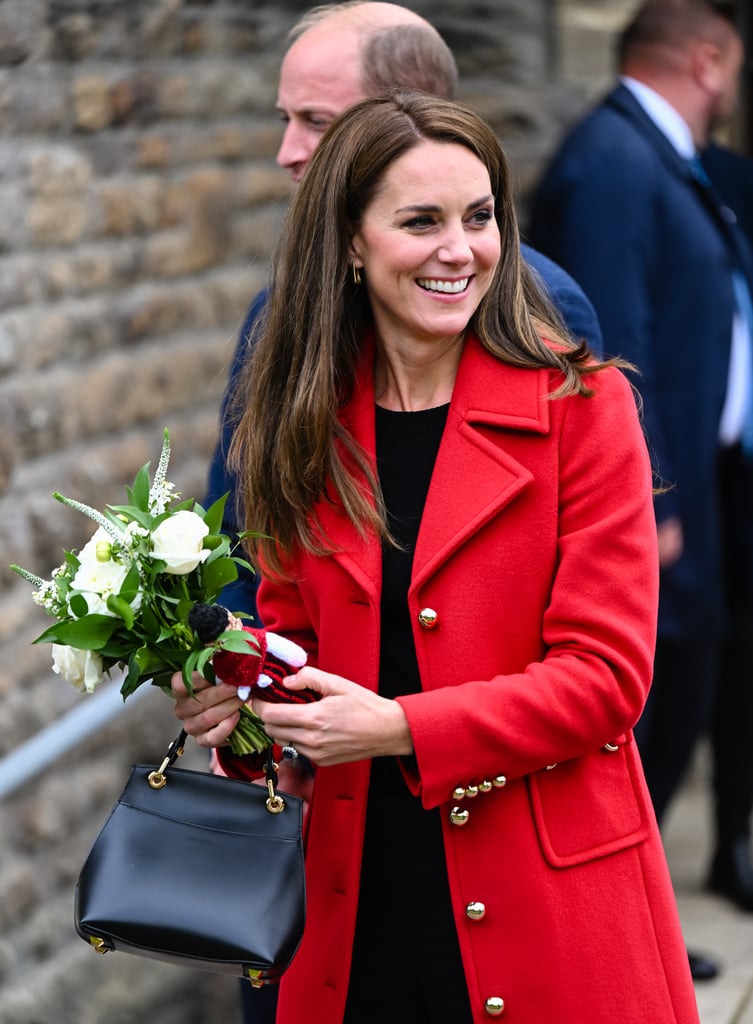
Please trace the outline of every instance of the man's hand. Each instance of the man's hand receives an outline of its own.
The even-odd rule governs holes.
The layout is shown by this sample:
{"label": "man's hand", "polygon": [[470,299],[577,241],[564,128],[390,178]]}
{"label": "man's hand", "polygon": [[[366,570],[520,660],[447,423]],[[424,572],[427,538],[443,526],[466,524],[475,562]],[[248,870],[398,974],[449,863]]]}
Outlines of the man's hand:
{"label": "man's hand", "polygon": [[675,516],[664,521],[657,526],[657,532],[659,559],[660,568],[667,568],[671,566],[681,557],[683,549],[683,532],[681,520]]}

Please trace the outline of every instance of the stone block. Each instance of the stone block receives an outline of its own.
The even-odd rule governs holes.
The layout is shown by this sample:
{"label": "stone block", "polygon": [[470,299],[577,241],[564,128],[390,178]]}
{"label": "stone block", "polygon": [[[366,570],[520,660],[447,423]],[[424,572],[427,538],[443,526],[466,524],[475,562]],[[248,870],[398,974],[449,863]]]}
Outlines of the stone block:
{"label": "stone block", "polygon": [[97,27],[95,19],[89,12],[82,11],[67,13],[63,13],[55,25],[53,48],[53,54],[67,61],[74,62],[83,60],[96,52],[97,42]]}
{"label": "stone block", "polygon": [[43,52],[48,35],[45,19],[45,4],[39,0],[5,0],[0,9],[0,65],[9,66],[16,66]]}
{"label": "stone block", "polygon": [[[15,256],[0,257],[0,313],[11,308],[24,306],[39,299],[37,266],[36,261],[28,256]],[[3,329],[0,325],[0,373],[4,372],[8,354],[3,337]],[[0,186],[0,204],[2,201],[2,186]],[[12,218],[12,212],[8,210],[8,218]]]}
{"label": "stone block", "polygon": [[155,75],[151,71],[144,70],[121,77],[110,86],[110,103],[112,123],[116,126],[149,124],[156,116],[156,98],[157,88]]}
{"label": "stone block", "polygon": [[90,218],[90,208],[84,198],[66,197],[45,197],[31,200],[27,207],[25,228],[32,244],[36,246],[66,246],[82,240],[86,236]]}
{"label": "stone block", "polygon": [[18,182],[0,184],[0,207],[3,211],[3,215],[0,219],[0,253],[15,252],[22,248],[27,239],[26,208],[26,203],[23,189]]}
{"label": "stone block", "polygon": [[28,187],[35,197],[51,199],[72,196],[81,196],[90,185],[92,177],[92,167],[85,153],[73,146],[54,145],[34,148],[26,153],[24,161],[24,170]]}
{"label": "stone block", "polygon": [[120,181],[108,181],[98,186],[96,193],[99,209],[97,233],[106,236],[124,237],[143,234],[156,230],[162,224],[165,192],[165,187],[160,177],[149,175],[135,178],[131,177]]}
{"label": "stone block", "polygon": [[[38,286],[45,298],[54,300],[89,294],[115,288],[121,289],[133,283],[138,277],[139,254],[137,242],[131,238],[113,244],[76,247],[73,251],[65,254],[55,254],[46,260],[37,268]],[[2,272],[0,268],[0,309],[2,306]],[[99,315],[106,319],[106,309],[100,309]]]}
{"label": "stone block", "polygon": [[15,923],[22,919],[34,905],[39,896],[39,889],[33,865],[26,859],[16,859],[0,871],[0,932],[7,934]]}
{"label": "stone block", "polygon": [[171,165],[173,144],[172,140],[164,133],[154,131],[139,137],[135,142],[135,151],[134,164],[136,168],[147,170],[163,169]]}
{"label": "stone block", "polygon": [[261,206],[274,202],[287,201],[293,193],[293,187],[288,175],[278,167],[270,160],[260,160],[256,159],[239,168],[238,181],[239,197],[245,205],[252,207]]}
{"label": "stone block", "polygon": [[73,80],[72,89],[72,98],[74,109],[75,126],[77,130],[84,132],[97,132],[102,130],[111,123],[113,113],[110,90],[110,82],[105,76],[97,74],[83,74]]}
{"label": "stone block", "polygon": [[249,213],[237,215],[233,223],[233,243],[234,251],[255,259],[269,260],[277,245],[282,228],[286,206],[279,204],[260,208],[254,207]]}
{"label": "stone block", "polygon": [[70,123],[70,99],[67,81],[61,81],[55,69],[45,63],[29,66],[23,65],[17,69],[9,79],[5,100],[4,130],[16,136],[28,137],[48,133],[53,137],[59,135],[60,129]]}

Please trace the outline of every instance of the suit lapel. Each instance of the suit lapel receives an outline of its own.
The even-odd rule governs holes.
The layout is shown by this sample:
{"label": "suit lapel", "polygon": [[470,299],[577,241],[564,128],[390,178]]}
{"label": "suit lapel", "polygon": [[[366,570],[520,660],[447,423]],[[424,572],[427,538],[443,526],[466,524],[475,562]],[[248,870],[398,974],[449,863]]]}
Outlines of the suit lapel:
{"label": "suit lapel", "polygon": [[693,180],[687,163],[647,114],[627,87],[621,84],[607,96],[606,103],[616,108],[648,142],[673,174],[684,181],[690,189],[694,188]]}
{"label": "suit lapel", "polygon": [[677,177],[683,180],[712,218],[729,249],[734,261],[747,276],[753,282],[753,263],[750,258],[748,244],[743,236],[734,212],[719,195],[711,182],[704,184],[691,170],[689,162],[683,158],[647,114],[627,87],[620,85],[607,97],[607,102],[619,110],[648,141],[671,172]]}

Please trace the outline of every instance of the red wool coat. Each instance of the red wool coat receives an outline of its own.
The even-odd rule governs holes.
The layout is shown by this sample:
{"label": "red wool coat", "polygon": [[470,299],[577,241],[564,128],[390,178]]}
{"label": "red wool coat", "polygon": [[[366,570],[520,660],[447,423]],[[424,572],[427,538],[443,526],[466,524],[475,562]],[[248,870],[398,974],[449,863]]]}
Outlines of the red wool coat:
{"label": "red wool coat", "polygon": [[[699,1019],[666,861],[631,730],[643,707],[651,677],[658,585],[658,564],[648,459],[630,387],[613,368],[589,377],[595,396],[551,399],[552,374],[500,365],[471,337],[464,351],[418,537],[409,600],[423,692],[401,698],[414,741],[416,770],[403,766],[408,784],[423,806],[441,810],[450,891],[475,1024],[500,1017],[510,1024],[692,1024]],[[304,941],[280,989],[278,1024],[341,1024],[346,995],[358,894],[369,761],[318,770],[307,827],[308,916]],[[300,559],[296,584],[261,583],[258,606],[266,626],[304,645],[320,667],[374,689],[378,678],[381,553],[377,540],[359,539],[335,506],[321,504],[321,520],[338,549],[332,557]],[[376,451],[370,353],[364,358],[355,394],[341,417],[368,453]],[[386,949],[382,972],[389,985],[390,951]],[[395,928],[410,927],[409,910]]]}

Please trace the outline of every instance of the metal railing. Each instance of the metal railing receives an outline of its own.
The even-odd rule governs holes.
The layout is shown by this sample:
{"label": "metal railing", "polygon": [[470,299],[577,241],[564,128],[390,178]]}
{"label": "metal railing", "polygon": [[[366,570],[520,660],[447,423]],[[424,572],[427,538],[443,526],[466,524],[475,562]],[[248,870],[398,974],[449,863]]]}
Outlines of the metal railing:
{"label": "metal railing", "polygon": [[[112,682],[99,687],[94,694],[86,696],[69,711],[20,745],[0,760],[0,800],[7,798],[33,778],[41,773],[63,755],[86,740],[102,727],[121,713],[126,708],[120,691],[121,679],[114,678]],[[128,699],[129,708],[152,688],[145,686],[138,688]]]}

